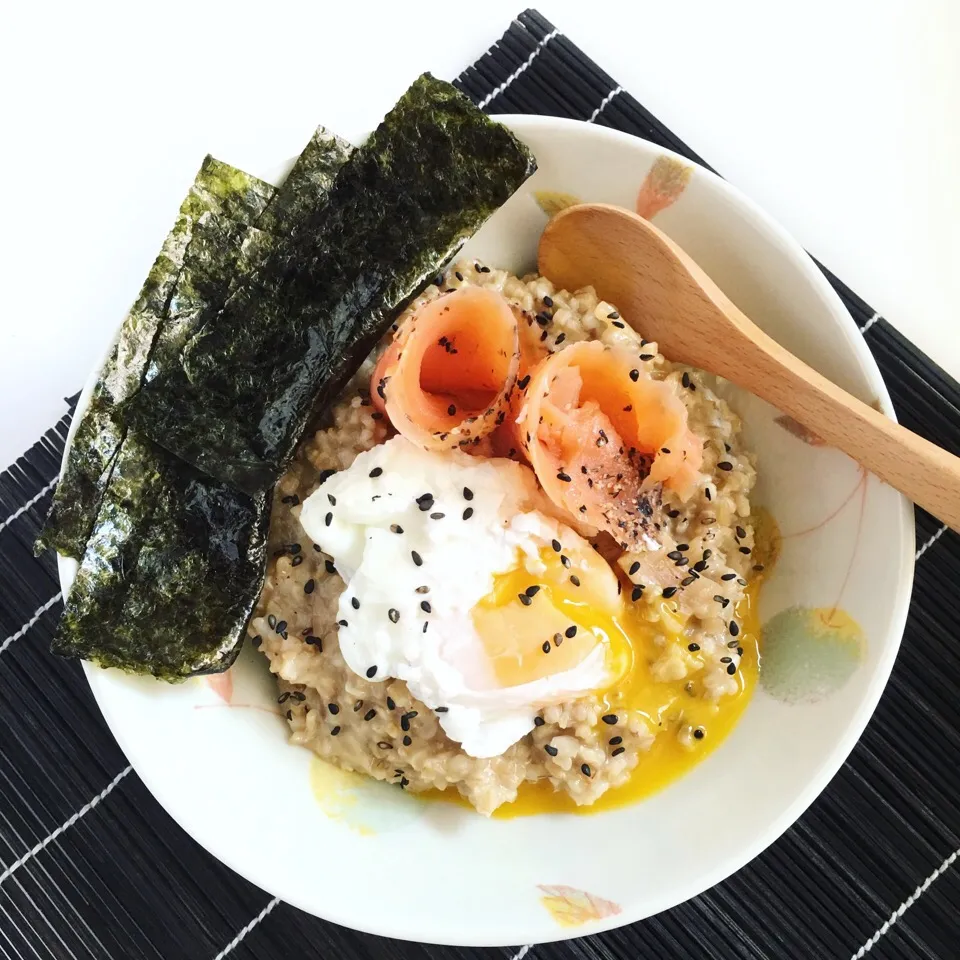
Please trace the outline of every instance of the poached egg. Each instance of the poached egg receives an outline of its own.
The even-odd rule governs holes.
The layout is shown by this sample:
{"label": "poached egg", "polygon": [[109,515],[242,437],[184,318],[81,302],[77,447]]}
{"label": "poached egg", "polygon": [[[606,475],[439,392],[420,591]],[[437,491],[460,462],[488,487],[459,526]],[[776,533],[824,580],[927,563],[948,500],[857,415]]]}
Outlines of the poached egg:
{"label": "poached egg", "polygon": [[338,640],[348,668],[371,681],[404,680],[413,695],[435,712],[446,734],[473,757],[497,756],[531,730],[541,708],[608,688],[631,669],[632,647],[619,641],[620,584],[610,565],[581,537],[555,517],[530,468],[509,460],[476,458],[459,451],[425,451],[399,435],[358,456],[351,467],[328,478],[303,504],[300,522],[311,539],[330,555],[345,585],[338,607]]}

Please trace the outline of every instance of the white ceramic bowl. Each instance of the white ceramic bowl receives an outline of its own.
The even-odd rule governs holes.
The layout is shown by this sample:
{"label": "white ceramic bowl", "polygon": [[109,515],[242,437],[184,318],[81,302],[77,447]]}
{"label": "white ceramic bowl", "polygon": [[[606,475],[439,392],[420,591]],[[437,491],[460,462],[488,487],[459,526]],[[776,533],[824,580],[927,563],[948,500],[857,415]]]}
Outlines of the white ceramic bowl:
{"label": "white ceramic bowl", "polygon": [[[247,648],[229,675],[174,686],[86,666],[87,677],[108,724],[141,778],[174,819],[206,849],[249,880],[301,909],[338,923],[389,937],[467,945],[508,945],[578,936],[636,921],[682,902],[732,874],[780,836],[827,785],[857,741],[888,679],[907,615],[914,556],[913,511],[905,500],[835,451],[806,442],[775,421],[776,412],[748,395],[734,394],[760,467],[755,502],[769,508],[784,534],[782,557],[762,593],[765,682],[731,736],[689,775],[643,803],[591,816],[553,815],[490,821],[458,806],[424,802],[380,784],[323,770],[307,751],[286,745],[285,723],[276,713],[276,692],[262,656]],[[520,116],[501,118],[534,150],[540,170],[470,243],[465,253],[518,272],[532,268],[547,209],[575,198],[638,207],[693,256],[739,306],[772,336],[834,381],[893,416],[890,401],[874,362],[847,311],[808,256],[777,224],[722,179],[642,140],[586,123]],[[72,565],[60,561],[64,591],[72,582]]]}

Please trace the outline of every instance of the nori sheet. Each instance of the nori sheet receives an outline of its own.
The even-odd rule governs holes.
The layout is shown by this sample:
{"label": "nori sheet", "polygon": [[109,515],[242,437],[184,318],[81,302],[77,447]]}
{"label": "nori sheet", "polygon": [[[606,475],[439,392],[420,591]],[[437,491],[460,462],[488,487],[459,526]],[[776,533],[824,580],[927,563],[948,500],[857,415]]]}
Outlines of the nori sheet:
{"label": "nori sheet", "polygon": [[295,217],[283,217],[283,236],[260,245],[242,264],[242,274],[221,313],[190,338],[180,355],[178,366],[147,384],[131,405],[131,418],[145,434],[203,471],[251,494],[267,490],[281,473],[309,419],[332,401],[402,308],[536,169],[532,155],[506,128],[487,117],[451,85],[424,74],[413,84],[366,143],[354,151],[335,177],[328,200]]}
{"label": "nori sheet", "polygon": [[96,516],[97,509],[126,429],[118,408],[139,390],[150,353],[197,222],[204,216],[215,215],[245,223],[255,222],[273,193],[274,187],[207,155],[180,209],[179,215],[124,322],[113,351],[103,367],[88,408],[81,417],[62,476],[56,490],[48,517],[35,547],[37,554],[50,546],[63,555],[79,559]]}
{"label": "nori sheet", "polygon": [[55,653],[174,681],[198,674],[226,670],[236,658],[263,580],[269,508],[265,495],[255,499],[204,476],[131,430],[121,446],[76,578],[52,644]]}

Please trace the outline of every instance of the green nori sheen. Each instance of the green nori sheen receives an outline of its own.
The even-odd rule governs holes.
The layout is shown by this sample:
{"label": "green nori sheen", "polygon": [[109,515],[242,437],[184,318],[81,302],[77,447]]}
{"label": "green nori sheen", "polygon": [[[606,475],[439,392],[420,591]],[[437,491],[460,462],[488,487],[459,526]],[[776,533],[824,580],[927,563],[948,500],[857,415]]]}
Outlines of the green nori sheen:
{"label": "green nori sheen", "polygon": [[254,499],[195,471],[131,430],[122,444],[87,547],[51,648],[61,656],[78,656],[103,666],[150,674],[169,681],[229,668],[239,651],[247,622],[263,582],[269,509],[265,496]]}
{"label": "green nori sheen", "polygon": [[65,556],[80,558],[96,516],[97,509],[110,475],[110,469],[125,434],[119,408],[140,389],[150,353],[197,224],[203,217],[214,215],[248,223],[255,221],[274,192],[271,186],[209,156],[204,161],[181,207],[178,217],[123,324],[112,353],[104,365],[87,409],[82,415],[44,527],[35,546],[37,554],[50,546]]}
{"label": "green nori sheen", "polygon": [[148,383],[132,404],[131,417],[143,432],[204,472],[253,494],[267,489],[283,471],[310,417],[330,403],[386,330],[392,318],[535,169],[534,157],[506,128],[487,117],[451,85],[425,74],[413,84],[366,143],[354,151],[335,177],[327,202],[285,224],[284,236],[262,245],[242,266],[242,274],[222,312],[191,337],[179,359],[179,366]]}

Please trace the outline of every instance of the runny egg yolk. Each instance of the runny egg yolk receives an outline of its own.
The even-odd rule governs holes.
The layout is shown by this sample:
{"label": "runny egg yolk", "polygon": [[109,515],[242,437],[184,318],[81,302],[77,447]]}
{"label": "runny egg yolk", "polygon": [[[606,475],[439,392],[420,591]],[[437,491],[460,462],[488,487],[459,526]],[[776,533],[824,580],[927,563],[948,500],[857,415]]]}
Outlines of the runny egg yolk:
{"label": "runny egg yolk", "polygon": [[[695,661],[700,654],[690,650],[676,602],[659,598],[648,604],[632,602],[618,586],[612,567],[590,548],[563,554],[546,549],[540,555],[544,570],[532,575],[522,563],[496,578],[494,589],[474,610],[474,620],[499,684],[506,686],[530,682],[577,666],[599,644],[604,644],[610,685],[595,691],[612,714],[624,708],[644,716],[656,737],[624,785],[608,791],[592,805],[579,807],[566,795],[553,790],[549,780],[522,784],[516,801],[502,805],[493,817],[506,818],[549,812],[590,814],[636,802],[681,777],[721,743],[740,718],[757,683],[760,657],[757,605],[760,581],[752,582],[733,613],[741,626],[739,640],[744,652],[737,671],[738,692],[716,701],[702,695],[699,670],[677,680],[656,680],[650,665],[673,644],[683,656]],[[704,737],[685,745],[676,734],[680,724],[704,731]],[[434,797],[456,803],[463,802],[451,790]],[[518,599],[532,594],[529,605]]]}
{"label": "runny egg yolk", "polygon": [[608,563],[593,550],[584,546],[555,550],[548,547],[540,552],[537,572],[531,572],[521,557],[514,568],[495,577],[494,588],[473,610],[473,619],[499,687],[509,687],[532,682],[577,668],[600,644],[604,646],[604,657],[610,684],[631,671],[633,664],[633,641],[624,621],[624,608],[616,575]]}

